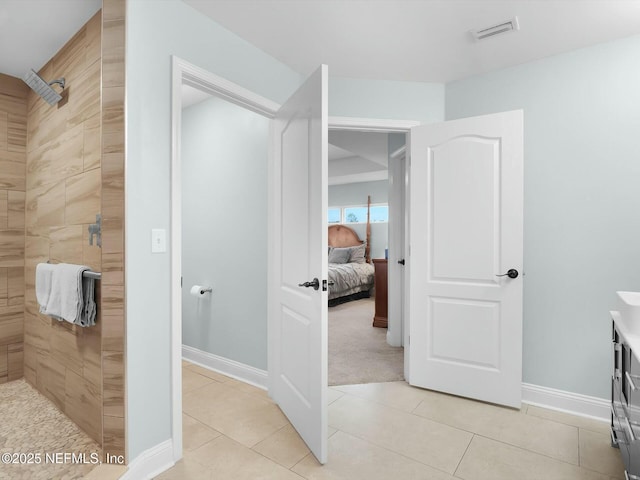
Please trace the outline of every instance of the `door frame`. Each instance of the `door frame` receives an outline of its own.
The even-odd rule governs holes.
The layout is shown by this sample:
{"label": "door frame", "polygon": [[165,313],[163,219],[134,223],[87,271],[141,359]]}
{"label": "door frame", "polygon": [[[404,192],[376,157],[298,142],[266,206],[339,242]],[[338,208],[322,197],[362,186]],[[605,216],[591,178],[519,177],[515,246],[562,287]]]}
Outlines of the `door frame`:
{"label": "door frame", "polygon": [[[183,83],[216,96],[273,120],[281,105],[239,85],[199,67],[174,55],[171,59],[171,151],[170,218],[170,268],[171,338],[170,342],[171,362],[171,413],[173,462],[177,462],[183,455],[182,424],[182,287],[181,282],[182,246],[181,237],[182,227],[181,148],[182,104],[181,87]],[[406,133],[408,143],[411,128],[420,125],[420,121],[404,120],[340,117],[330,116],[328,124],[330,130],[344,130],[388,133],[395,132]],[[268,225],[268,239],[273,238],[272,225]],[[408,317],[405,317],[403,329],[408,332]],[[273,167],[269,159],[269,173]],[[406,360],[408,344],[406,342],[405,355]],[[405,377],[407,374],[407,362],[405,362]],[[405,283],[409,280],[405,270]],[[273,185],[268,185],[270,193]],[[268,184],[272,183],[270,174]]]}

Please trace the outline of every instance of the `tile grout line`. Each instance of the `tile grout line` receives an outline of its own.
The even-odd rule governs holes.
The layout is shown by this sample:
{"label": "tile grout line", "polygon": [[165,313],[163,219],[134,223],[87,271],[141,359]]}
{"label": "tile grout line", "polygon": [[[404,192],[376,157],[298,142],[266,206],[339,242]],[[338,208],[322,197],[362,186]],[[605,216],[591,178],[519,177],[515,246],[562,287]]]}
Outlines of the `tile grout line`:
{"label": "tile grout line", "polygon": [[339,431],[346,435],[356,438],[376,447],[384,450],[392,454],[397,455],[412,462],[429,467],[430,468],[449,475],[453,477],[453,474],[447,471],[440,468],[416,459],[408,456],[406,454],[396,451],[390,449],[386,447],[371,441],[356,434],[350,433],[336,428],[336,432],[334,434]]}
{"label": "tile grout line", "polygon": [[475,434],[476,436],[508,446],[514,448],[530,453],[544,457],[558,462],[569,465],[579,468],[584,468],[577,464],[576,464],[559,459],[555,457],[550,456],[546,454],[538,452],[519,446],[500,440],[499,440],[479,434]]}
{"label": "tile grout line", "polygon": [[473,434],[468,444],[455,469],[452,475],[453,476],[455,477],[461,464],[469,449],[471,445],[471,444],[476,436],[476,434]]}

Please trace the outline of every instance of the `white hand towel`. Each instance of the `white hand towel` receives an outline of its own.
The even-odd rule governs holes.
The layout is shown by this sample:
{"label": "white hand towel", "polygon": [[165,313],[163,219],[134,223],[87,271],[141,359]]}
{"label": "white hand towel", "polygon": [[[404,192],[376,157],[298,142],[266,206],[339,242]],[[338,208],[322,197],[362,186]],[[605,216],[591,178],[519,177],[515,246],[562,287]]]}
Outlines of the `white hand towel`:
{"label": "white hand towel", "polygon": [[40,306],[40,312],[45,313],[47,305],[49,301],[51,291],[52,277],[55,266],[47,263],[39,263],[36,267],[36,278],[35,284],[36,296],[38,303]]}
{"label": "white hand towel", "polygon": [[89,269],[88,267],[79,265],[65,264],[55,264],[51,280],[51,291],[46,309],[43,313],[59,318],[63,319],[71,323],[80,323],[81,313],[83,309],[82,272]]}

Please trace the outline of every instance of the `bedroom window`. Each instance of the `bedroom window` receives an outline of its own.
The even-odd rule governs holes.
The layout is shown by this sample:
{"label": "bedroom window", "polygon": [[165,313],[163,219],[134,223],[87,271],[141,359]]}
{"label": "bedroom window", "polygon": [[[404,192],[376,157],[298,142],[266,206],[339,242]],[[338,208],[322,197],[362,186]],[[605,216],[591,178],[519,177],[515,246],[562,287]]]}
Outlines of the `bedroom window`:
{"label": "bedroom window", "polygon": [[339,208],[328,208],[328,223],[331,224],[337,224],[341,222],[341,209]]}
{"label": "bedroom window", "polygon": [[[337,224],[342,223],[347,224],[362,223],[366,223],[367,219],[367,206],[352,206],[350,207],[333,207],[328,209],[328,224]],[[388,205],[382,204],[371,205],[370,218],[371,223],[383,223],[388,222]]]}

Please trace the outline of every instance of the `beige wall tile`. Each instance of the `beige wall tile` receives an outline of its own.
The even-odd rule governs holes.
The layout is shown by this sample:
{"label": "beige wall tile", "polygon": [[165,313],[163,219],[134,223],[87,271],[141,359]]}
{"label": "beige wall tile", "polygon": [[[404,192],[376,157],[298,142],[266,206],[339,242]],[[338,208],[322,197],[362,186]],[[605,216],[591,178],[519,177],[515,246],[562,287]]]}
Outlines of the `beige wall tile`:
{"label": "beige wall tile", "polygon": [[64,411],[65,401],[65,368],[53,358],[51,356],[38,353],[37,357],[36,378],[36,383],[38,390],[46,396],[62,411]]}
{"label": "beige wall tile", "polygon": [[27,335],[25,333],[25,341],[23,345],[24,351],[23,374],[25,378],[31,385],[35,386],[36,384],[37,353],[35,346],[32,345],[26,342]]}
{"label": "beige wall tile", "polygon": [[79,125],[67,131],[59,137],[47,144],[47,151],[45,155],[49,162],[50,168],[46,182],[50,182],[62,180],[78,174],[83,171],[83,158],[84,130],[83,125]]}
{"label": "beige wall tile", "polygon": [[24,334],[24,308],[20,305],[16,306],[8,306],[0,307],[0,344],[3,345],[18,343],[23,342]]}
{"label": "beige wall tile", "polygon": [[57,106],[50,106],[38,96],[34,94],[37,103],[34,110],[29,114],[27,126],[27,152],[29,153],[47,144],[60,138],[67,130],[67,126],[69,111],[69,104],[59,108]]}
{"label": "beige wall tile", "polygon": [[0,267],[15,267],[24,265],[24,232],[21,230],[0,230]]}
{"label": "beige wall tile", "polygon": [[83,368],[82,375],[84,379],[90,382],[101,391],[102,389],[102,365],[101,342],[101,336],[100,325],[103,321],[98,317],[96,326],[83,329],[81,349],[81,354],[83,358]]}
{"label": "beige wall tile", "polygon": [[[24,320],[24,331],[25,353],[25,365],[32,367],[35,371],[37,368],[37,360],[39,354],[48,357],[50,348],[49,341],[49,327],[37,316],[26,310]],[[34,348],[27,348],[27,346],[32,347]]]}
{"label": "beige wall tile", "polygon": [[67,224],[85,224],[94,222],[96,214],[100,212],[101,204],[100,198],[101,174],[100,169],[95,169],[72,177],[67,179],[66,184],[66,201],[65,216]]}
{"label": "beige wall tile", "polygon": [[100,95],[101,67],[100,62],[94,62],[83,72],[74,85],[70,85],[68,92],[69,98],[68,127],[79,125],[83,122],[96,115],[100,114]]}
{"label": "beige wall tile", "polygon": [[26,164],[25,161],[25,154],[20,152],[0,151],[0,188],[4,189],[24,191],[26,186],[25,179]]}
{"label": "beige wall tile", "polygon": [[101,286],[102,292],[102,297],[101,301],[102,309],[103,316],[122,315],[124,307],[124,285],[108,285],[103,282]]}
{"label": "beige wall tile", "polygon": [[11,115],[26,116],[26,107],[24,98],[8,95],[2,94],[0,97],[0,111],[6,112],[7,114]]}
{"label": "beige wall tile", "polygon": [[101,444],[102,438],[102,411],[100,389],[77,374],[71,371],[67,371],[65,382],[65,412],[69,417],[92,438]]}
{"label": "beige wall tile", "polygon": [[85,48],[86,50],[86,64],[89,65],[101,59],[101,43],[102,21],[102,13],[100,9],[87,23],[86,28]]}
{"label": "beige wall tile", "polygon": [[114,221],[124,219],[124,155],[121,151],[120,153],[113,153],[103,154],[102,170],[103,182],[103,215],[106,220]]}
{"label": "beige wall tile", "polygon": [[25,99],[29,91],[29,87],[20,79],[16,77],[0,73],[0,91],[2,94],[1,96],[17,97],[19,99]]}
{"label": "beige wall tile", "polygon": [[105,416],[113,416],[124,417],[124,356],[122,352],[113,352],[103,351],[102,355],[103,377],[103,410]]}
{"label": "beige wall tile", "polygon": [[8,190],[0,190],[0,229],[8,229]]}
{"label": "beige wall tile", "polygon": [[55,78],[64,77],[66,81],[65,90],[72,88],[78,82],[79,78],[86,69],[86,28],[84,25],[56,54],[52,60],[53,67],[51,75]]}
{"label": "beige wall tile", "polygon": [[125,455],[124,436],[125,438],[125,428],[124,417],[116,417],[107,415],[103,415],[103,451],[112,455]]}
{"label": "beige wall tile", "polygon": [[52,227],[50,233],[50,257],[51,263],[61,263],[82,264],[83,256],[83,225],[71,225],[63,227]]}
{"label": "beige wall tile", "polygon": [[66,369],[82,376],[83,366],[83,359],[80,353],[80,345],[82,341],[82,336],[78,336],[63,326],[64,322],[58,325],[52,321],[52,327],[50,333],[50,356],[53,358]]}
{"label": "beige wall tile", "polygon": [[[0,306],[8,306],[8,268],[0,268]],[[2,336],[2,332],[0,332],[0,339]]]}
{"label": "beige wall tile", "polygon": [[83,122],[84,132],[83,167],[85,172],[101,166],[101,115],[97,114]]}
{"label": "beige wall tile", "polygon": [[103,154],[118,153],[122,154],[124,151],[124,132],[123,128],[115,133],[103,134],[102,137],[102,150]]}
{"label": "beige wall tile", "polygon": [[103,88],[107,88],[115,86],[124,86],[124,67],[125,45],[124,41],[125,35],[125,28],[124,17],[112,20],[109,14],[111,7],[103,1],[104,22],[103,20],[102,55],[103,81]]}
{"label": "beige wall tile", "polygon": [[102,315],[102,347],[104,351],[120,352],[124,352],[124,320],[123,315]]}
{"label": "beige wall tile", "polygon": [[0,378],[8,378],[8,345],[0,345]]}
{"label": "beige wall tile", "polygon": [[25,204],[26,196],[25,192],[9,190],[8,193],[8,219],[7,228],[12,229],[25,229]]}
{"label": "beige wall tile", "polygon": [[26,153],[27,131],[27,119],[25,115],[9,114],[8,117],[8,124],[7,137],[8,151]]}
{"label": "beige wall tile", "polygon": [[8,305],[24,305],[24,300],[25,278],[24,273],[25,271],[23,267],[12,267],[8,269]]}
{"label": "beige wall tile", "polygon": [[125,0],[108,0],[103,3],[103,15],[105,21],[124,20],[125,16]]}
{"label": "beige wall tile", "polygon": [[[52,226],[65,225],[65,182],[64,180],[57,183],[45,186],[39,189],[37,201],[37,213],[35,218],[30,223],[29,214],[29,210],[27,210],[27,226],[33,225],[44,226]],[[28,203],[26,208],[29,209]]]}
{"label": "beige wall tile", "polygon": [[121,132],[124,124],[124,86],[120,87],[111,87],[103,89],[102,129],[105,134],[112,134]]}
{"label": "beige wall tile", "polygon": [[23,374],[24,348],[24,344],[22,342],[8,345],[8,380],[10,381],[22,378]]}
{"label": "beige wall tile", "polygon": [[0,110],[0,150],[7,151],[8,149],[8,113]]}

